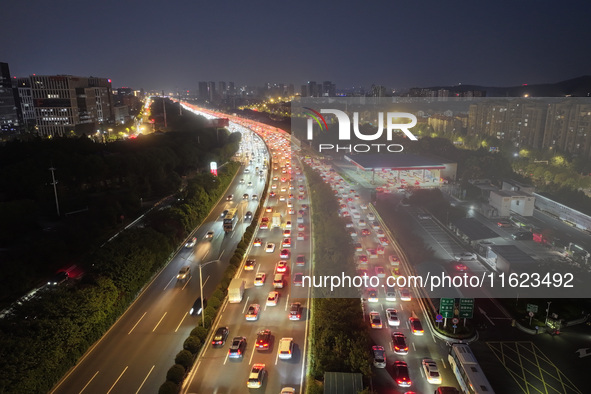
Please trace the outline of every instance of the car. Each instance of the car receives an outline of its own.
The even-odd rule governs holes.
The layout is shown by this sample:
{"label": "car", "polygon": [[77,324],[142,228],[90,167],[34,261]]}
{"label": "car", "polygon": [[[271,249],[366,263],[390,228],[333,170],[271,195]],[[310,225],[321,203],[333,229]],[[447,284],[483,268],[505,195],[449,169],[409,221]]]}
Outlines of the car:
{"label": "car", "polygon": [[377,291],[378,290],[373,289],[369,289],[368,292],[368,302],[378,302]]}
{"label": "car", "polygon": [[244,195],[243,193],[243,200],[248,200],[249,198],[249,194],[245,193]]}
{"label": "car", "polygon": [[286,221],[285,226],[286,229],[291,229],[292,227],[292,222],[290,221]]}
{"label": "car", "polygon": [[381,245],[378,245],[376,249],[376,253],[379,255],[384,255],[385,253],[385,247]]}
{"label": "car", "polygon": [[274,176],[273,175],[272,180],[275,181],[279,180],[279,177],[278,176]]}
{"label": "car", "polygon": [[281,359],[290,359],[292,358],[293,348],[293,338],[282,338],[279,343],[278,350],[278,358]]}
{"label": "car", "polygon": [[347,228],[353,228],[354,226],[354,225],[353,221],[349,219],[350,220],[346,221],[345,226]]}
{"label": "car", "polygon": [[227,327],[219,327],[216,331],[212,339],[212,346],[215,347],[219,347],[224,345],[228,336],[229,332],[229,328]]}
{"label": "car", "polygon": [[244,270],[246,271],[250,271],[254,270],[254,268],[256,264],[256,260],[252,259],[247,259],[245,263]]}
{"label": "car", "polygon": [[289,250],[287,249],[282,249],[280,252],[280,258],[283,259],[288,259],[289,257]]}
{"label": "car", "polygon": [[417,218],[421,220],[425,220],[432,219],[432,216],[431,215],[422,213],[423,214],[419,214],[418,213]]}
{"label": "car", "polygon": [[186,248],[191,248],[195,246],[197,242],[197,238],[196,237],[192,237],[185,245]]}
{"label": "car", "polygon": [[377,231],[381,229],[381,228],[378,222],[377,221],[373,221],[371,225],[372,229],[375,231]]}
{"label": "car", "polygon": [[375,219],[376,219],[374,214],[372,213],[368,213],[367,215],[367,219],[370,221],[375,221]]}
{"label": "car", "polygon": [[247,342],[246,341],[246,337],[234,337],[231,344],[230,345],[228,352],[228,358],[242,358],[245,352]]}
{"label": "car", "polygon": [[455,269],[459,271],[465,271],[469,268],[466,265],[460,262],[455,265]]}
{"label": "car", "polygon": [[278,302],[279,296],[279,292],[275,291],[271,291],[270,293],[269,291],[268,297],[266,303],[267,306],[276,306]]}
{"label": "car", "polygon": [[304,255],[298,255],[296,259],[296,265],[299,266],[304,266],[306,262],[305,257]]}
{"label": "car", "polygon": [[369,248],[371,249],[367,249],[366,251],[370,259],[373,259],[378,258],[378,254],[376,249]]}
{"label": "car", "polygon": [[226,210],[223,211],[220,216],[222,217],[220,218],[224,218],[227,214],[227,213],[230,211],[226,209]]}
{"label": "car", "polygon": [[477,256],[475,253],[469,252],[465,252],[458,254],[454,255],[454,259],[457,261],[462,261],[477,260]]}
{"label": "car", "polygon": [[360,221],[359,219],[358,226],[361,227],[366,227],[367,224],[365,220],[361,219]]}
{"label": "car", "polygon": [[361,205],[360,203],[360,208],[363,210],[367,210],[368,208],[368,206],[367,205],[362,203]]}
{"label": "car", "polygon": [[216,233],[212,230],[210,230],[206,233],[205,238],[206,239],[213,239],[213,238],[215,234]]}
{"label": "car", "polygon": [[392,277],[397,278],[399,275],[400,277],[400,271],[399,267],[395,266],[393,267],[391,267],[390,272]]}
{"label": "car", "polygon": [[265,212],[270,213],[274,212],[273,211],[273,208],[269,206],[267,206]]}
{"label": "car", "polygon": [[266,351],[270,350],[271,340],[271,330],[267,329],[258,332],[255,347],[258,351]]}
{"label": "car", "polygon": [[391,336],[392,338],[392,349],[395,353],[400,355],[404,355],[408,354],[408,345],[407,345],[405,336],[400,332],[392,332]]}
{"label": "car", "polygon": [[253,215],[251,211],[247,211],[245,215],[245,220],[252,220]]}
{"label": "car", "polygon": [[519,231],[511,235],[511,237],[515,240],[532,240],[533,238],[533,233],[528,231]]}
{"label": "car", "polygon": [[347,211],[342,211],[340,215],[343,217],[350,217],[350,213]]}
{"label": "car", "polygon": [[288,214],[290,215],[294,215],[295,213],[295,209],[293,208],[289,208],[288,210]]}
{"label": "car", "polygon": [[273,253],[275,250],[275,244],[270,242],[269,241],[266,245],[266,247],[265,251],[268,253]]}
{"label": "car", "polygon": [[294,276],[294,285],[297,286],[303,286],[303,273],[296,273]]}
{"label": "car", "polygon": [[284,238],[282,242],[282,248],[290,248],[291,246],[291,239],[289,238]]}
{"label": "car", "polygon": [[300,233],[301,232],[305,231],[305,225],[303,224],[298,224],[297,229]]}
{"label": "car", "polygon": [[380,315],[378,311],[373,311],[369,313],[369,317],[370,323],[372,328],[377,329],[381,329],[382,327],[382,320]]}
{"label": "car", "polygon": [[293,202],[290,200],[288,200],[287,203],[287,207],[289,208],[293,208]]}
{"label": "car", "polygon": [[368,264],[368,259],[367,255],[362,254],[360,255],[359,256],[359,264],[363,265]]}
{"label": "car", "polygon": [[177,275],[177,280],[183,280],[188,279],[191,275],[190,268],[191,267],[187,265],[182,267]]}
{"label": "car", "polygon": [[398,257],[393,255],[389,255],[388,259],[390,264],[393,266],[399,266],[400,262],[400,261]]}
{"label": "car", "polygon": [[396,301],[397,297],[396,296],[396,288],[392,286],[386,286],[385,292],[386,294],[386,301]]}
{"label": "car", "polygon": [[277,189],[277,184],[272,184],[271,189]]}
{"label": "car", "polygon": [[68,273],[64,271],[59,271],[61,272],[56,273],[53,277],[48,280],[47,285],[50,286],[56,286],[66,281],[69,277]]}
{"label": "car", "polygon": [[251,197],[252,202],[253,201],[257,201],[258,200],[258,196],[257,194],[253,194]]}
{"label": "car", "polygon": [[253,246],[261,246],[262,244],[262,239],[260,238],[255,238],[253,242]]}
{"label": "car", "polygon": [[376,230],[376,235],[380,238],[385,236],[385,233],[381,228]]}
{"label": "car", "polygon": [[233,199],[233,194],[231,194],[227,196],[226,199],[228,201],[232,201]]}
{"label": "car", "polygon": [[363,247],[361,243],[355,243],[354,246],[356,252],[361,252],[363,251]]}
{"label": "car", "polygon": [[287,229],[286,228],[283,232],[283,237],[290,237],[291,235],[291,230]]}
{"label": "car", "polygon": [[388,246],[389,244],[389,242],[387,238],[385,237],[380,237],[379,240],[380,245],[383,246]]}
{"label": "car", "polygon": [[198,316],[202,313],[202,309],[206,307],[207,305],[207,299],[203,299],[203,303],[201,297],[198,297],[191,308],[189,312],[190,315],[194,316]]}
{"label": "car", "polygon": [[297,235],[297,239],[298,241],[302,241],[305,240],[305,236],[303,232],[299,232]]}
{"label": "car", "polygon": [[253,187],[253,183],[252,182],[248,182],[247,187],[249,188]]}
{"label": "car", "polygon": [[387,308],[386,310],[386,314],[388,325],[392,327],[396,327],[400,326],[400,321],[397,312],[397,310],[392,308]]}
{"label": "car", "polygon": [[259,304],[250,304],[247,311],[245,315],[245,317],[247,321],[254,321],[258,320],[259,316],[260,306]]}
{"label": "car", "polygon": [[276,197],[276,193],[273,191],[272,190],[269,194],[269,197],[272,198]]}
{"label": "car", "polygon": [[239,184],[244,184],[245,182],[243,178],[241,178],[239,182]]}
{"label": "car", "polygon": [[382,266],[379,266],[375,267],[375,273],[378,278],[385,278],[386,274],[384,268]]}
{"label": "car", "polygon": [[289,320],[300,320],[301,318],[302,310],[301,303],[297,302],[291,304],[290,307],[289,316],[288,314]]}
{"label": "car", "polygon": [[374,366],[377,368],[386,368],[386,354],[385,349],[381,346],[372,346],[373,362]]}
{"label": "car", "polygon": [[438,385],[442,383],[442,379],[435,361],[431,359],[422,359],[422,367],[428,382],[431,384],[436,384]]}
{"label": "car", "polygon": [[497,221],[497,226],[500,227],[512,227],[512,223],[508,220],[502,220],[504,219]]}
{"label": "car", "polygon": [[419,319],[418,318],[410,317],[409,320],[410,326],[412,331],[414,335],[423,335],[424,331],[421,323]]}
{"label": "car", "polygon": [[258,363],[253,365],[247,383],[247,388],[258,388],[262,387],[265,375],[265,364]]}
{"label": "car", "polygon": [[396,377],[395,379],[399,387],[410,387],[412,383],[409,376],[408,367],[407,363],[400,361],[396,361],[394,365],[394,374]]}
{"label": "car", "polygon": [[305,211],[309,209],[309,206],[306,204],[301,204],[301,209]]}
{"label": "car", "polygon": [[[279,197],[279,201],[286,201],[286,199],[284,195],[280,195]],[[286,190],[281,190],[284,191]],[[285,189],[284,187],[283,189]]]}
{"label": "car", "polygon": [[264,285],[266,277],[266,274],[261,272],[260,272],[256,274],[254,281],[254,286],[258,286],[256,287],[262,286]]}
{"label": "car", "polygon": [[278,273],[285,273],[287,270],[288,265],[287,261],[281,260],[276,264],[276,269],[274,270]]}
{"label": "car", "polygon": [[400,299],[403,301],[411,301],[412,299],[411,294],[409,289],[405,288],[400,288],[399,293],[400,291]]}

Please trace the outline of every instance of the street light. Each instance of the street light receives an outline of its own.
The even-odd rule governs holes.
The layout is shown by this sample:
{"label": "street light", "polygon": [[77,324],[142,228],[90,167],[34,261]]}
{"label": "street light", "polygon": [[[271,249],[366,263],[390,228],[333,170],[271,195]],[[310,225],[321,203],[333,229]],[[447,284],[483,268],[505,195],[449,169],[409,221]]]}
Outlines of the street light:
{"label": "street light", "polygon": [[200,293],[201,305],[202,323],[203,328],[204,326],[204,304],[203,291],[202,270],[203,266],[205,266],[212,263],[216,263],[220,261],[218,260],[214,260],[203,263],[199,263],[199,267],[200,287]]}
{"label": "street light", "polygon": [[548,318],[549,314],[549,311],[550,305],[552,302],[553,301],[548,301],[547,304],[548,304],[547,308],[546,321],[546,325],[547,323]]}

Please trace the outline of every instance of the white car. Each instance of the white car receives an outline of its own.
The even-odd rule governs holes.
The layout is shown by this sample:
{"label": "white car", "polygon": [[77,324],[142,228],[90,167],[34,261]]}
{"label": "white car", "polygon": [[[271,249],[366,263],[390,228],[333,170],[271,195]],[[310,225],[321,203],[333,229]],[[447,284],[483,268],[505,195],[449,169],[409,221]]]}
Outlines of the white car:
{"label": "white car", "polygon": [[477,260],[477,256],[475,253],[469,252],[463,252],[463,253],[455,255],[454,257],[456,261],[475,260]]}
{"label": "white car", "polygon": [[367,219],[370,221],[374,221],[375,219],[375,215],[372,213],[368,213],[367,215]]}
{"label": "white car", "polygon": [[285,226],[286,229],[291,229],[292,227],[292,222],[290,221],[286,221]]}
{"label": "white car", "polygon": [[266,304],[268,306],[276,306],[278,302],[279,296],[279,292],[275,291],[270,291],[272,292],[269,292]]}
{"label": "white car", "polygon": [[365,204],[360,204],[360,208],[363,210],[367,210],[368,208],[369,207]]}
{"label": "white car", "polygon": [[400,326],[400,321],[397,312],[397,310],[392,308],[388,308],[387,310],[386,308],[386,314],[388,325],[392,327],[396,327]]}
{"label": "white car", "polygon": [[422,367],[428,382],[431,384],[436,384],[438,385],[442,383],[442,379],[435,361],[431,359],[422,359]]}
{"label": "white car", "polygon": [[275,244],[270,242],[266,244],[266,249],[265,249],[267,253],[273,253],[275,249]]}

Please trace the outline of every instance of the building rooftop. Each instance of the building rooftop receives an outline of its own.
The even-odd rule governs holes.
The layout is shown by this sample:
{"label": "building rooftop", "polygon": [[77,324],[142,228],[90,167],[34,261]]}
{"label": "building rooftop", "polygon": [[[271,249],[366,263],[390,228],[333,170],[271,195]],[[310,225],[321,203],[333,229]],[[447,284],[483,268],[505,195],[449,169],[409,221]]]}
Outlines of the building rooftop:
{"label": "building rooftop", "polygon": [[537,262],[532,257],[514,245],[491,245],[490,247],[493,252],[498,255],[502,257],[510,263],[513,268],[515,265],[524,264],[531,264]]}
{"label": "building rooftop", "polygon": [[456,220],[452,224],[462,233],[472,241],[499,237],[500,235],[491,229],[487,227],[474,218],[464,218]]}

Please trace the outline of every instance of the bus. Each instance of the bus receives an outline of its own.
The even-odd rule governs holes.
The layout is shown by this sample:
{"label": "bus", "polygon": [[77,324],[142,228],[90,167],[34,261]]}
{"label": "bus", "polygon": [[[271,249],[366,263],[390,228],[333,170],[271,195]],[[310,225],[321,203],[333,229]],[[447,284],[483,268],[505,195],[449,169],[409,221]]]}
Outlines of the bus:
{"label": "bus", "polygon": [[464,343],[452,343],[448,357],[448,360],[461,388],[462,392],[466,394],[494,394],[494,391],[480,367],[476,359],[468,345]]}
{"label": "bus", "polygon": [[235,226],[238,220],[237,209],[235,208],[231,208],[233,209],[229,209],[223,220],[223,228],[226,234],[227,233],[232,232],[235,228]]}

